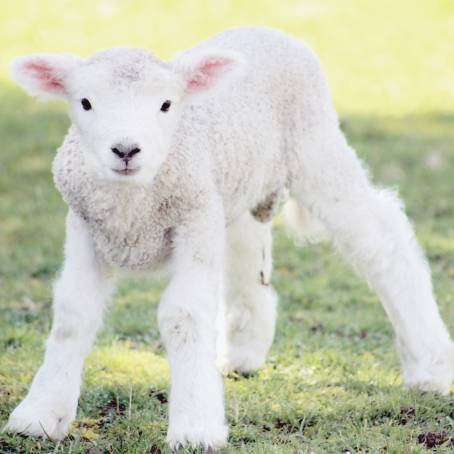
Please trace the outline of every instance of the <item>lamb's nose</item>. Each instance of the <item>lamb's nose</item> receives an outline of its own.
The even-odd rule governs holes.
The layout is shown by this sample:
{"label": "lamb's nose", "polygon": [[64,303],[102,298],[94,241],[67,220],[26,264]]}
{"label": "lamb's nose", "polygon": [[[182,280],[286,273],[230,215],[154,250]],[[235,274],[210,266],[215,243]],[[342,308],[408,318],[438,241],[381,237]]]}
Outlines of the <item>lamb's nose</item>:
{"label": "lamb's nose", "polygon": [[137,145],[125,146],[122,144],[116,144],[115,146],[111,148],[111,151],[120,158],[126,161],[129,161],[135,155],[141,151],[141,150]]}

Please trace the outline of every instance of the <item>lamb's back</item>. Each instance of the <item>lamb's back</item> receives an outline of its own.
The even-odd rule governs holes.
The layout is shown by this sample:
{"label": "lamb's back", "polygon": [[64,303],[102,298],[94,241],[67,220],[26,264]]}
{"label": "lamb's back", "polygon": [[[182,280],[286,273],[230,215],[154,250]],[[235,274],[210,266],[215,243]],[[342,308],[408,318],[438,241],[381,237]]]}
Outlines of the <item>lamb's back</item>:
{"label": "lamb's back", "polygon": [[[287,155],[293,149],[298,138],[295,132],[303,128],[300,122],[305,103],[310,104],[313,97],[314,85],[324,82],[319,63],[313,53],[299,41],[279,31],[267,28],[245,27],[226,31],[196,46],[188,52],[206,48],[226,49],[241,54],[244,59],[244,67],[237,78],[231,81],[225,90],[221,90],[210,97],[188,107],[184,114],[177,138],[182,146],[194,148],[194,153],[206,152],[212,158],[217,187],[224,200],[226,215],[233,219],[245,210],[253,208],[270,194],[284,186],[287,178]],[[305,108],[310,116],[310,105]]]}

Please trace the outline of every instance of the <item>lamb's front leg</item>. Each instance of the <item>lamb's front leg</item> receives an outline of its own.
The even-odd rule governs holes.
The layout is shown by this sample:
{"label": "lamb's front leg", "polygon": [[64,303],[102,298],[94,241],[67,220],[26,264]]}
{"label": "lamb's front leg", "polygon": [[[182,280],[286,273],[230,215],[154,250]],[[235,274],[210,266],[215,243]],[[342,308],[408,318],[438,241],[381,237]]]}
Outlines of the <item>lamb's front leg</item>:
{"label": "lamb's front leg", "polygon": [[67,219],[67,233],[65,249],[66,257],[62,273],[54,288],[54,317],[52,329],[47,342],[44,362],[35,377],[28,394],[12,413],[6,427],[8,431],[61,439],[68,433],[70,424],[75,418],[80,390],[81,376],[84,359],[90,349],[102,320],[103,308],[112,286],[110,281],[99,267],[93,254],[90,236],[83,221],[70,212]]}
{"label": "lamb's front leg", "polygon": [[175,242],[173,277],[161,301],[158,314],[160,330],[167,350],[171,372],[171,389],[169,407],[169,426],[167,440],[171,448],[182,446],[201,446],[205,448],[217,448],[226,444],[228,430],[225,422],[222,378],[215,365],[216,355],[216,317],[221,264],[223,259],[224,223],[209,223],[208,219],[195,226],[181,229],[178,233]]}

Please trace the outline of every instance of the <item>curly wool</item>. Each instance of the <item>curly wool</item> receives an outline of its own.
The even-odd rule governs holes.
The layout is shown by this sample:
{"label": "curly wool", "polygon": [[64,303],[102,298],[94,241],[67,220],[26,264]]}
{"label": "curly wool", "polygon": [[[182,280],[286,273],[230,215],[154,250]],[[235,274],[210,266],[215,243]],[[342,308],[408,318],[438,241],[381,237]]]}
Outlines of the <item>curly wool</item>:
{"label": "curly wool", "polygon": [[[320,92],[325,89],[325,82],[316,57],[297,41],[277,31],[257,28],[248,28],[227,31],[197,46],[196,50],[213,47],[241,52],[247,61],[244,72],[230,84],[229,90],[217,92],[187,106],[182,116],[170,153],[153,182],[148,186],[136,186],[104,181],[97,178],[86,162],[77,130],[73,125],[55,159],[53,168],[55,183],[67,204],[88,222],[96,249],[107,264],[133,269],[153,268],[163,262],[170,254],[172,231],[190,215],[190,207],[203,206],[205,195],[212,181],[223,202],[227,225],[246,211],[252,210],[287,184],[288,176],[288,163],[293,146],[298,139],[295,131],[303,131],[315,113],[325,110],[327,106],[320,104]],[[137,78],[144,65],[142,59],[130,54],[130,68],[117,73],[117,77]],[[303,104],[307,106],[307,116],[296,115]],[[161,66],[166,64],[157,60],[155,64]],[[136,50],[121,50],[132,54]],[[137,51],[145,59],[142,49]],[[109,54],[103,58],[115,57]]]}

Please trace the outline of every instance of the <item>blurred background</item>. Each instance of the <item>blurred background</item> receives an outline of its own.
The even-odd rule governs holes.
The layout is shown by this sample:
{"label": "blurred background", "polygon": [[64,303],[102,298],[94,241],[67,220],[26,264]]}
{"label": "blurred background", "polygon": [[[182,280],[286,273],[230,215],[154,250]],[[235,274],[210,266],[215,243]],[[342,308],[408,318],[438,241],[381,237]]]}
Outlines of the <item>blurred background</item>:
{"label": "blurred background", "polygon": [[293,34],[307,41],[320,57],[327,73],[336,103],[341,112],[395,114],[451,110],[454,99],[452,84],[454,53],[454,6],[452,0],[383,0],[379,2],[368,0],[255,0],[248,1],[234,0],[95,0],[1,0],[0,5],[0,42],[2,79],[7,80],[9,60],[16,55],[33,52],[70,52],[87,55],[107,47],[118,46],[146,47],[162,58],[169,58],[175,53],[227,28],[250,24],[276,27]]}
{"label": "blurred background", "polygon": [[[27,97],[9,78],[9,63],[14,56],[36,52],[71,52],[85,56],[112,46],[146,47],[163,59],[227,28],[250,24],[276,27],[306,41],[321,59],[342,124],[352,146],[370,167],[375,182],[398,188],[430,261],[441,312],[454,335],[454,0],[161,0],[0,0],[0,427],[23,395],[42,356],[44,340],[51,322],[51,284],[61,264],[66,208],[53,185],[49,166],[69,124],[63,103],[41,104]],[[438,433],[441,452],[449,452],[449,436],[454,437],[454,399],[402,391],[400,371],[393,347],[393,332],[376,298],[326,246],[298,249],[285,235],[278,219],[276,224],[274,284],[280,295],[280,310],[275,343],[264,371],[249,379],[234,377],[226,380],[228,417],[231,427],[230,452],[340,452],[344,449],[365,452],[420,452],[425,443],[424,433]],[[73,427],[72,436],[61,445],[0,434],[0,452],[97,452],[165,452],[166,406],[169,373],[156,325],[156,308],[164,282],[130,278],[121,285],[104,330],[88,363],[77,423]]]}

